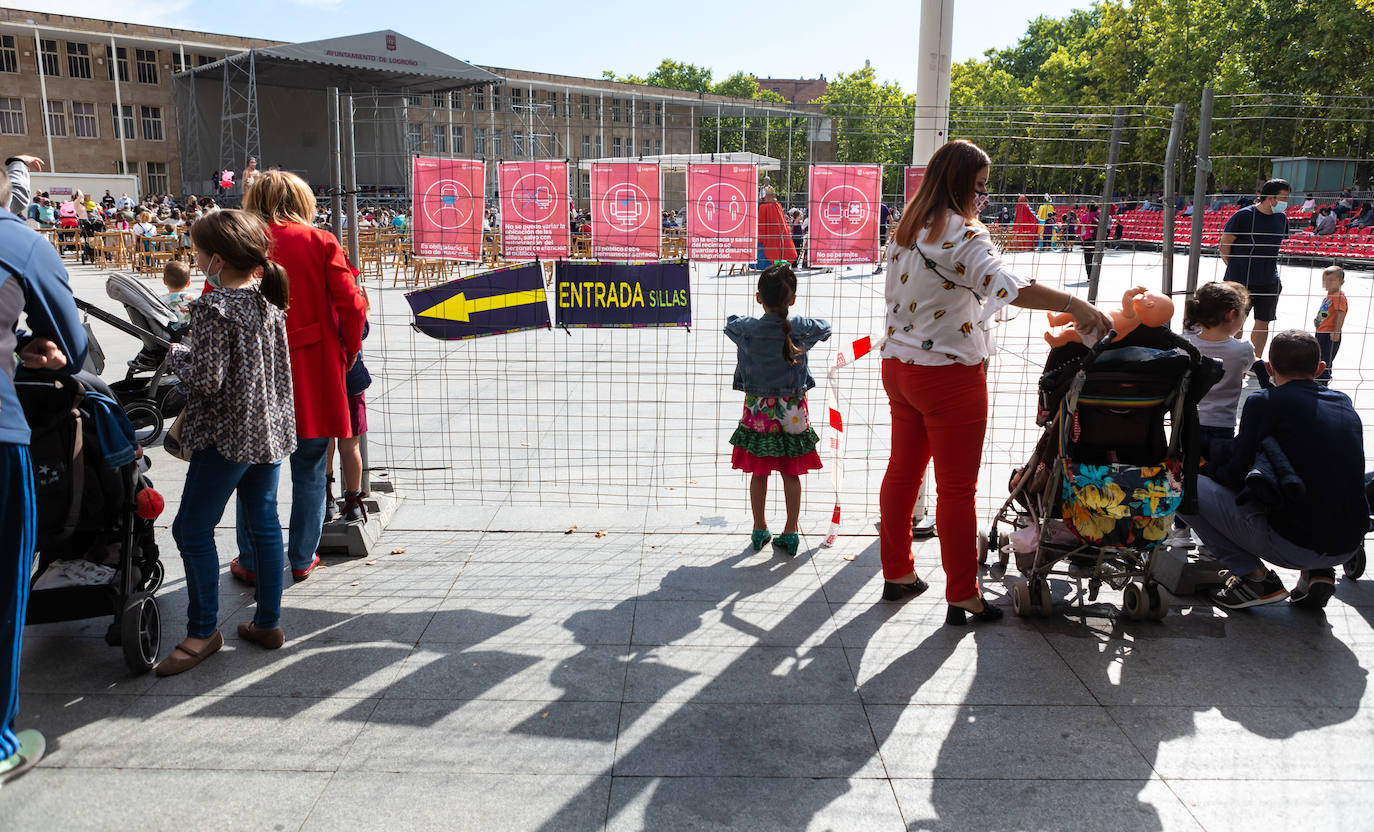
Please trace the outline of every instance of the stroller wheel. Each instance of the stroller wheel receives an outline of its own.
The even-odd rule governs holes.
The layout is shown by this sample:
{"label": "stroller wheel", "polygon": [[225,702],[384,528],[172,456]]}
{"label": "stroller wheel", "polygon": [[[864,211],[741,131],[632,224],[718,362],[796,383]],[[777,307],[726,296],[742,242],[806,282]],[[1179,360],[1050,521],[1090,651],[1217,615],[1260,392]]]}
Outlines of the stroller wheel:
{"label": "stroller wheel", "polygon": [[1146,595],[1148,602],[1148,619],[1153,620],[1163,620],[1168,614],[1170,607],[1169,603],[1162,593],[1158,584],[1152,582],[1145,585]]}
{"label": "stroller wheel", "polygon": [[160,647],[160,614],[156,600],[150,593],[140,592],[130,596],[121,615],[122,647],[126,664],[133,673],[145,673],[154,667]]}
{"label": "stroller wheel", "polygon": [[1050,585],[1048,580],[1042,580],[1038,582],[1038,611],[1041,617],[1049,617],[1053,612],[1053,596]]}
{"label": "stroller wheel", "polygon": [[1027,582],[1018,582],[1012,586],[1011,592],[1013,609],[1016,615],[1022,617],[1027,617],[1032,615],[1029,586]]}
{"label": "stroller wheel", "polygon": [[1344,564],[1343,569],[1344,576],[1351,580],[1358,580],[1365,572],[1367,558],[1365,550],[1362,548],[1348,561]]}
{"label": "stroller wheel", "polygon": [[165,568],[161,561],[155,561],[148,569],[148,574],[144,581],[143,591],[151,595],[157,591],[161,586],[165,577]]}
{"label": "stroller wheel", "polygon": [[1143,620],[1149,617],[1149,600],[1144,586],[1138,583],[1130,583],[1123,589],[1122,611],[1130,620]]}
{"label": "stroller wheel", "polygon": [[143,445],[151,444],[162,434],[164,418],[161,411],[155,402],[145,399],[141,399],[123,403],[123,409],[135,429],[135,439]]}

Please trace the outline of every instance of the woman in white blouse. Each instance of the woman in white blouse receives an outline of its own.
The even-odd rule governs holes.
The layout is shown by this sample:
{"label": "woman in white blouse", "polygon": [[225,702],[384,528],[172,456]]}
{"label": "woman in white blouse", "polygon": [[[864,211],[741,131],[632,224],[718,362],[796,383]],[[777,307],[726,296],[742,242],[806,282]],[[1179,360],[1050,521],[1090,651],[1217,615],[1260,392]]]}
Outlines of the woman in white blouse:
{"label": "woman in white blouse", "polygon": [[928,585],[915,573],[910,520],[927,464],[934,457],[937,482],[936,516],[943,566],[947,579],[948,624],[964,624],[969,614],[984,621],[1001,618],[1001,610],[984,602],[977,581],[977,527],[975,497],[988,408],[985,362],[993,351],[986,327],[1005,305],[1072,313],[1078,329],[1087,336],[1108,331],[1111,320],[1086,301],[1012,273],[998,255],[978,215],[986,203],[990,159],[978,145],[962,140],[945,144],[931,157],[919,190],[906,207],[893,238],[886,288],[887,337],[882,350],[882,377],[892,412],[892,448],[880,495],[881,545],[885,600],[898,600],[922,593]]}

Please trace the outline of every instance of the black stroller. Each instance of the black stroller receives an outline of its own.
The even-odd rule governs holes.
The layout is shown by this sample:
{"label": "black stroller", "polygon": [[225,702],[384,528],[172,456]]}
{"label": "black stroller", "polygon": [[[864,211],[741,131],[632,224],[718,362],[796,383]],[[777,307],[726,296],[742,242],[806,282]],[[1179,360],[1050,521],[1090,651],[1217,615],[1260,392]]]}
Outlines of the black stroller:
{"label": "black stroller", "polygon": [[140,473],[136,444],[123,414],[100,380],[86,373],[70,376],[24,371],[16,376],[16,390],[32,432],[30,450],[33,460],[38,511],[37,558],[26,622],[36,624],[113,616],[105,637],[108,644],[121,647],[129,669],[144,673],[154,666],[160,646],[160,614],[155,596],[164,576],[151,517],[139,516],[138,505],[143,502],[145,515],[162,510],[147,478]]}
{"label": "black stroller", "polygon": [[[1151,554],[1170,532],[1175,511],[1194,499],[1198,463],[1196,403],[1221,376],[1218,364],[1201,356],[1189,342],[1164,328],[1140,327],[1118,342],[1112,332],[1090,350],[1074,343],[1053,351],[1040,384],[1037,423],[1047,427],[1027,465],[1013,473],[1009,496],[981,541],[980,559],[997,550],[1001,569],[1006,570],[1010,549],[1016,552],[1017,567],[1027,580],[1012,587],[1013,608],[1020,616],[1052,613],[1051,574],[1089,580],[1088,600],[1095,600],[1102,583],[1123,591],[1123,610],[1130,619],[1164,618],[1169,608],[1153,576]],[[999,524],[1006,526],[1011,535],[999,533]]]}

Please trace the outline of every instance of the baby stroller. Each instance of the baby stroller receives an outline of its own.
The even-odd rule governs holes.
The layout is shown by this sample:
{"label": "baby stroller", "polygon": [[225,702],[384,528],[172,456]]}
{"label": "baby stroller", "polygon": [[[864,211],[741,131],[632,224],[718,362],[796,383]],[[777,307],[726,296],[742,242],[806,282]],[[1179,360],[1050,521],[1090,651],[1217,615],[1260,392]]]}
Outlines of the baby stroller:
{"label": "baby stroller", "polygon": [[1047,427],[1027,465],[1013,473],[1009,496],[981,541],[980,559],[997,550],[1004,571],[1012,549],[1025,580],[1012,588],[1013,607],[1018,615],[1051,615],[1053,602],[1048,578],[1055,574],[1089,581],[1089,600],[1095,601],[1102,583],[1123,592],[1123,612],[1132,619],[1163,619],[1169,608],[1153,576],[1151,553],[1166,538],[1181,502],[1193,500],[1198,464],[1196,403],[1221,376],[1217,363],[1202,357],[1190,343],[1166,329],[1141,326],[1119,342],[1111,332],[1090,350],[1076,343],[1054,350],[1040,384],[1037,423]]}
{"label": "baby stroller", "polygon": [[127,666],[136,673],[152,669],[160,646],[160,614],[155,596],[165,574],[155,539],[153,520],[161,510],[161,499],[141,472],[129,424],[98,378],[82,372],[75,377],[22,370],[16,377],[16,390],[32,432],[30,450],[33,462],[38,513],[37,564],[28,607],[27,623],[37,624],[113,615],[105,637],[108,644],[121,647]]}

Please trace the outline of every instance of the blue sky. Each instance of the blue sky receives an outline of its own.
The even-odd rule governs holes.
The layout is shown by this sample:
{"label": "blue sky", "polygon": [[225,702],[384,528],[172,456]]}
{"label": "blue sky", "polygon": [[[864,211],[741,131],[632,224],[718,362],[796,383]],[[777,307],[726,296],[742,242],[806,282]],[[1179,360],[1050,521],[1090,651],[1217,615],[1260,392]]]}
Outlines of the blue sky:
{"label": "blue sky", "polygon": [[[909,90],[914,88],[919,1],[829,0],[792,0],[788,2],[741,0],[616,4],[538,0],[379,3],[374,0],[238,0],[137,0],[131,3],[83,0],[0,0],[9,7],[291,41],[302,41],[389,28],[473,63],[596,78],[606,68],[621,73],[647,73],[665,56],[711,67],[718,79],[739,69],[763,77],[812,77],[853,71],[870,59],[882,80],[896,80]],[[956,61],[1016,42],[1030,20],[1041,14],[1060,16],[1090,0],[1040,0],[1030,3],[1007,0],[959,0],[954,25],[954,57]]]}

